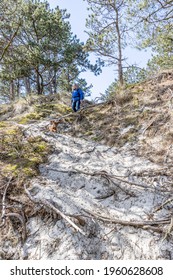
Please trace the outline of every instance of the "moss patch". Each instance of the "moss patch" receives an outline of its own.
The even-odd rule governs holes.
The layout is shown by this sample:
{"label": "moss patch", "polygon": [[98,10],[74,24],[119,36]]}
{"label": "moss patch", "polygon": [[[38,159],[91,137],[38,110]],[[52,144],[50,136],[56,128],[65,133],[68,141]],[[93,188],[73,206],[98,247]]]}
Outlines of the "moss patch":
{"label": "moss patch", "polygon": [[34,176],[38,174],[38,168],[39,164],[44,162],[47,155],[51,152],[51,147],[40,137],[31,137],[27,139],[24,136],[20,128],[14,126],[9,128],[8,126],[3,126],[3,134],[1,128],[0,133],[1,131],[0,148],[1,152],[0,152],[2,163],[3,161],[2,171],[3,175],[16,177],[19,176],[25,179]]}
{"label": "moss patch", "polygon": [[26,124],[36,120],[36,121],[41,120],[52,115],[53,114],[55,114],[59,116],[67,114],[71,112],[72,112],[71,108],[64,104],[58,103],[44,103],[42,104],[35,104],[32,113],[29,113],[21,117],[19,116],[17,119],[15,118],[20,124]]}
{"label": "moss patch", "polygon": [[19,123],[22,124],[26,124],[32,121],[33,120],[41,120],[43,117],[42,113],[34,113],[36,112],[32,113],[26,115],[18,120]]}

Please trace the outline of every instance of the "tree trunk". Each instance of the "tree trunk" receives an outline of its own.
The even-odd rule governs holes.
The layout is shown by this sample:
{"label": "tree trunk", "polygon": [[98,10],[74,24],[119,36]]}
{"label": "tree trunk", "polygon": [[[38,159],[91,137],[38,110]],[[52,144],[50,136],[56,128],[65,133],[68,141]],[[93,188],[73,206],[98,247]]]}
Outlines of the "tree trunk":
{"label": "tree trunk", "polygon": [[[52,81],[51,81],[48,86],[49,95],[50,93],[52,96],[53,92],[53,88]],[[50,69],[49,74],[49,80],[51,80],[51,74],[52,74]]]}
{"label": "tree trunk", "polygon": [[40,76],[40,81],[41,79],[40,86],[40,94],[43,94],[44,85],[43,82],[43,78],[41,74]]}
{"label": "tree trunk", "polygon": [[40,95],[42,94],[41,89],[40,76],[37,68],[36,70],[36,76],[37,90],[37,94]]}
{"label": "tree trunk", "polygon": [[17,79],[17,98],[20,98],[20,79]]}
{"label": "tree trunk", "polygon": [[121,36],[119,26],[119,15],[117,7],[116,9],[116,29],[118,37],[118,78],[120,85],[123,85],[124,82],[123,77],[123,73],[122,58],[122,51],[121,40]]}
{"label": "tree trunk", "polygon": [[57,92],[57,79],[56,81],[57,73],[55,69],[54,72],[54,77],[52,81],[53,87],[53,94],[56,94]]}
{"label": "tree trunk", "polygon": [[26,95],[30,95],[31,93],[31,86],[30,81],[28,77],[25,77],[24,80],[25,85]]}
{"label": "tree trunk", "polygon": [[10,84],[10,100],[13,101],[15,100],[15,88],[14,81],[11,81]]}

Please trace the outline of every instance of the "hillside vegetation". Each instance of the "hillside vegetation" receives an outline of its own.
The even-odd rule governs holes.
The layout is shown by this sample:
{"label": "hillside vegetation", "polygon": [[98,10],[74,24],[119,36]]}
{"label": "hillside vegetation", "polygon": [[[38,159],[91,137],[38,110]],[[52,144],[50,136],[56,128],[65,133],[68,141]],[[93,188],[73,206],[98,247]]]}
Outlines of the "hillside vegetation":
{"label": "hillside vegetation", "polygon": [[131,149],[136,150],[136,154],[147,158],[154,162],[171,167],[172,157],[173,156],[172,151],[173,130],[172,126],[173,116],[172,110],[173,104],[173,74],[172,69],[161,73],[152,79],[145,82],[129,86],[116,92],[106,103],[102,103],[92,106],[80,111],[77,116],[73,115],[73,120],[70,124],[72,136],[81,136],[110,146],[121,147],[126,145]]}
{"label": "hillside vegetation", "polygon": [[[45,217],[47,210],[45,207],[38,208],[26,192],[26,188],[33,179],[40,175],[40,165],[46,164],[50,155],[59,153],[54,146],[57,137],[62,136],[74,139],[83,139],[93,143],[106,145],[108,149],[113,147],[117,149],[117,153],[123,151],[126,153],[133,153],[136,157],[147,160],[154,164],[156,168],[143,171],[142,167],[135,172],[129,169],[129,173],[137,177],[144,178],[148,176],[153,182],[164,176],[168,179],[169,193],[168,197],[170,198],[172,193],[172,167],[173,149],[172,145],[173,135],[172,121],[173,121],[172,105],[173,93],[173,71],[169,70],[161,73],[152,79],[145,82],[117,90],[111,98],[105,102],[96,104],[86,101],[85,105],[78,113],[73,113],[70,107],[70,98],[67,93],[63,98],[56,95],[36,97],[34,96],[23,99],[11,105],[1,105],[0,110],[0,177],[1,185],[0,190],[1,212],[1,259],[22,258],[19,253],[15,256],[13,248],[22,241],[24,243],[28,236],[28,232],[27,223],[31,218],[36,216]],[[57,126],[57,133],[49,132],[48,126],[51,119],[61,121]],[[77,152],[76,157],[85,151],[82,150]],[[60,158],[58,164],[63,164],[64,160]],[[40,135],[38,130],[35,135],[35,129],[40,129]],[[172,238],[171,229],[168,235]],[[170,201],[167,206],[171,206],[171,198]]]}

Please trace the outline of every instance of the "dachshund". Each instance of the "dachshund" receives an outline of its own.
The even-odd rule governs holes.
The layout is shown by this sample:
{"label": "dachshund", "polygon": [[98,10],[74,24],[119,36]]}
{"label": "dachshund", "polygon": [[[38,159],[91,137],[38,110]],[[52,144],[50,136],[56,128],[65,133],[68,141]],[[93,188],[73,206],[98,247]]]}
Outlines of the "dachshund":
{"label": "dachshund", "polygon": [[57,126],[60,121],[56,121],[52,120],[50,121],[49,130],[51,132],[57,132]]}
{"label": "dachshund", "polygon": [[64,120],[62,119],[58,119],[60,120],[55,121],[57,120],[51,120],[49,126],[50,127],[48,127],[50,132],[57,132],[57,125],[60,124],[64,123]]}

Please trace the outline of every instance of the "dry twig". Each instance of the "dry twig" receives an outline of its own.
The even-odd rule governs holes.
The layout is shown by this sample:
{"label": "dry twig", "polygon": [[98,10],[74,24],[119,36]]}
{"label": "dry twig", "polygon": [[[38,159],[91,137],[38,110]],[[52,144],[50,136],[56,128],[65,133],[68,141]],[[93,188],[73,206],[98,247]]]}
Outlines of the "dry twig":
{"label": "dry twig", "polygon": [[153,213],[155,213],[160,210],[163,209],[164,206],[169,203],[173,201],[173,198],[171,198],[167,200],[154,210]]}

